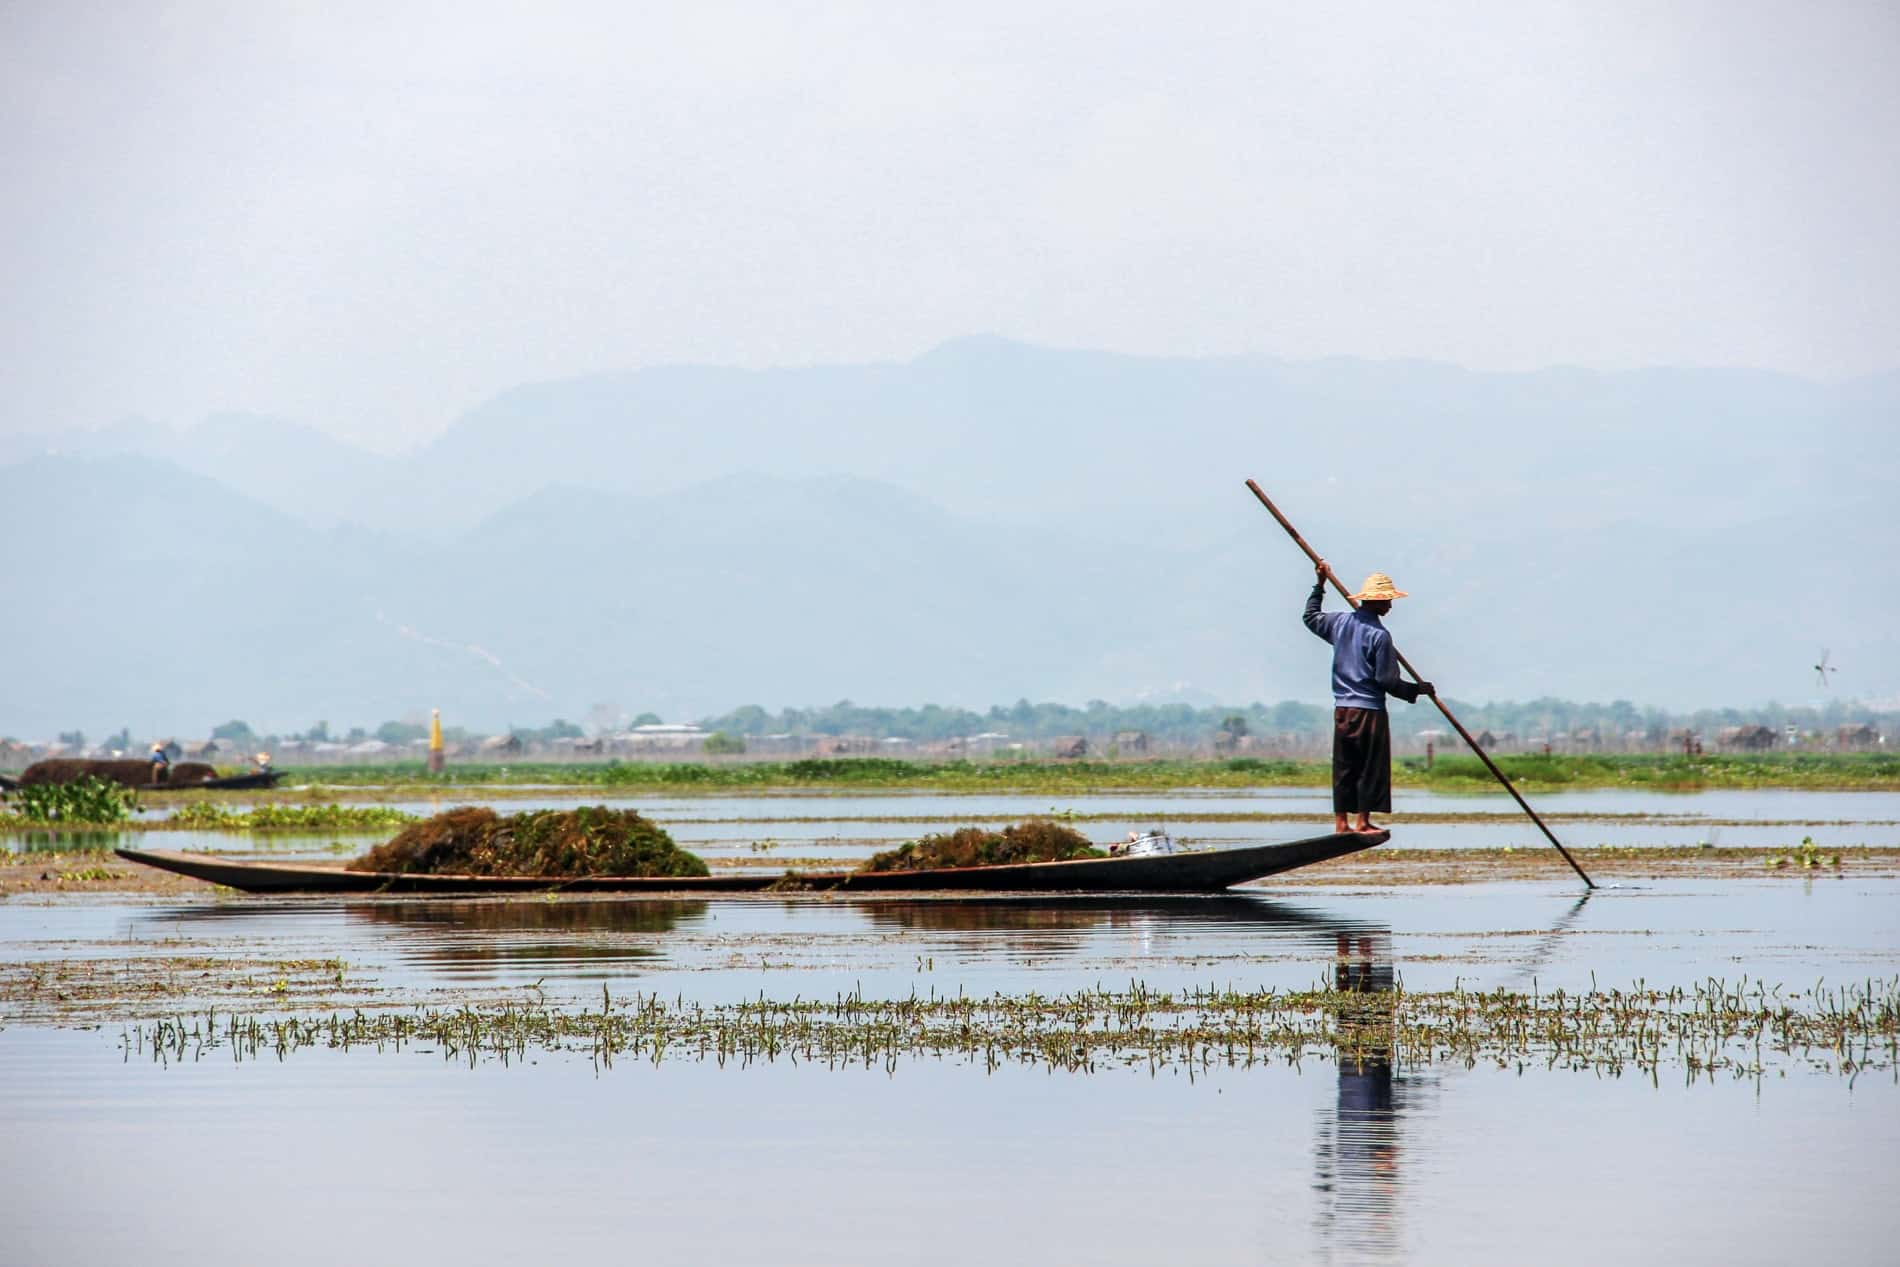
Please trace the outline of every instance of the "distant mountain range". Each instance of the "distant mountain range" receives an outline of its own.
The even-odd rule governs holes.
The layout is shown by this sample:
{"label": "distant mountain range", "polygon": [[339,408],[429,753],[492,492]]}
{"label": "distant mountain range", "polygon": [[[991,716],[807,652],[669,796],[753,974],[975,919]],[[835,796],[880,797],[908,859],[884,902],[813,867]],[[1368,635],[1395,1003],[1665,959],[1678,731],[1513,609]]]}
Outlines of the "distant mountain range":
{"label": "distant mountain range", "polygon": [[761,371],[665,368],[516,388],[470,412],[419,452],[386,459],[282,420],[224,414],[181,432],[132,422],[99,432],[0,439],[0,513],[12,618],[0,624],[0,734],[69,728],[192,731],[235,716],[278,729],[423,714],[430,706],[475,727],[585,716],[597,706],[691,717],[749,703],[1130,699],[1183,690],[1236,702],[1324,696],[1324,651],[1297,624],[1311,570],[1240,484],[1255,475],[1347,576],[1380,567],[1413,592],[1392,623],[1413,660],[1467,699],[1565,695],[1679,708],[1818,696],[1811,665],[1825,646],[1844,671],[1833,690],[1872,697],[1897,690],[1893,545],[1900,540],[1900,374],[1829,386],[1744,370],[1482,374],[1429,364],[1140,359],[969,338],[904,364]]}

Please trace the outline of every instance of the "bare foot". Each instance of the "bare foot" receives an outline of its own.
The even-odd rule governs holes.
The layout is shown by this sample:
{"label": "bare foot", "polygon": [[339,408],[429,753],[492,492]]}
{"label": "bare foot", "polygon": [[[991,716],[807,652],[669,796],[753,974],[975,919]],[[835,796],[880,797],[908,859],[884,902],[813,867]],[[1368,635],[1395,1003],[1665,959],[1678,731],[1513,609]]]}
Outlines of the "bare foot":
{"label": "bare foot", "polygon": [[1337,815],[1335,821],[1334,834],[1347,834],[1349,830],[1347,817],[1344,815]]}
{"label": "bare foot", "polygon": [[1368,816],[1360,815],[1352,828],[1355,833],[1363,834],[1375,832],[1381,830],[1373,825]]}
{"label": "bare foot", "polygon": [[1354,827],[1354,834],[1384,834],[1386,829],[1382,827],[1370,824]]}

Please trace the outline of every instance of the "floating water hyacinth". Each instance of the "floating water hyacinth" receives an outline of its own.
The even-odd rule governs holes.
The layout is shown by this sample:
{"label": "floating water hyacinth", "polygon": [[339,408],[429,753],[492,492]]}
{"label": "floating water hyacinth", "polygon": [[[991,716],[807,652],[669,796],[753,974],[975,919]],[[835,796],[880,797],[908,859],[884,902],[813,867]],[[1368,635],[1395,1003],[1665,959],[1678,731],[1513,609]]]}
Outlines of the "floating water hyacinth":
{"label": "floating water hyacinth", "polygon": [[65,825],[110,825],[124,822],[132,816],[137,804],[136,794],[130,789],[107,779],[87,776],[69,782],[26,784],[7,793],[7,802],[23,822]]}

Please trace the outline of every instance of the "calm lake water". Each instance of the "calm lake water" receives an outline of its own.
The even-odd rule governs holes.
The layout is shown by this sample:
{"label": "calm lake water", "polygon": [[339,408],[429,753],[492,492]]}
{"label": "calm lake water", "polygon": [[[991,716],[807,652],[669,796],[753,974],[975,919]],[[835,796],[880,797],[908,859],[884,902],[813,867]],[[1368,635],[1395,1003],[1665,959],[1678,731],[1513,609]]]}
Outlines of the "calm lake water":
{"label": "calm lake water", "polygon": [[[599,802],[636,809],[666,826],[680,844],[712,861],[757,855],[854,860],[918,836],[977,820],[1008,821],[1071,811],[1086,817],[1074,825],[1089,838],[1105,842],[1160,825],[1191,846],[1232,846],[1299,837],[1330,829],[1330,800],[1315,789],[1259,789],[1072,796],[950,796],[933,794],[707,796],[579,796],[485,799],[480,791],[401,803],[395,807],[426,815],[460,804],[490,804],[501,812]],[[1778,790],[1675,793],[1599,790],[1539,795],[1532,802],[1565,843],[1577,845],[1718,845],[1783,849],[1811,836],[1821,846],[1900,845],[1900,793]],[[1395,793],[1394,844],[1412,848],[1549,847],[1508,796]],[[96,843],[243,853],[260,851],[288,857],[330,854],[338,833],[312,838],[175,831],[161,835],[105,832]],[[0,848],[43,847],[52,838],[0,834]],[[352,854],[389,833],[342,837]],[[1466,822],[1420,821],[1420,816],[1457,815]],[[1209,819],[1240,814],[1271,817],[1222,822]]]}
{"label": "calm lake water", "polygon": [[[604,1068],[573,1054],[470,1067],[428,1052],[314,1051],[236,1064],[226,1052],[167,1066],[122,1051],[117,1024],[80,1031],[15,1021],[0,1029],[0,1259],[9,1262],[534,1262],[588,1255],[666,1263],[1056,1263],[1887,1262],[1900,1234],[1900,1086],[1889,1071],[1849,1078],[1789,1066],[1757,1079],[1622,1076],[1315,1059],[1244,1070],[1066,1073],[905,1058],[894,1070],[626,1061]],[[1330,979],[1342,940],[1414,990],[1464,985],[1551,989],[1754,977],[1799,986],[1900,974],[1900,880],[1827,877],[1659,882],[1580,898],[1571,885],[1536,883],[1279,893],[1160,901],[719,901],[111,900],[0,903],[0,960],[197,954],[347,959],[351,975],[407,999],[536,991],[578,1001],[643,989],[712,1003],[754,997],[1061,991],[1100,984],[1306,986]]]}

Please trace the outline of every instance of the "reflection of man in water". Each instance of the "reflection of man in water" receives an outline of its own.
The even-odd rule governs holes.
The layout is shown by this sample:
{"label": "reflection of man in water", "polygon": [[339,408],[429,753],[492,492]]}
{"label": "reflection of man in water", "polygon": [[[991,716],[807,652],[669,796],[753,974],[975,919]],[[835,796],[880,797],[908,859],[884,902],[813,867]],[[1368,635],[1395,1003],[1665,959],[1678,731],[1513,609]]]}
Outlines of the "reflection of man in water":
{"label": "reflection of man in water", "polygon": [[1330,1121],[1323,1120],[1316,1149],[1317,1189],[1329,1195],[1320,1212],[1320,1231],[1328,1249],[1349,1258],[1395,1258],[1399,1251],[1399,1216],[1402,1180],[1398,1131],[1403,1083],[1395,1085],[1392,1067],[1392,990],[1395,981],[1388,932],[1382,930],[1337,934],[1332,986],[1341,994],[1355,996],[1339,1002],[1336,1015],[1337,1093]]}

